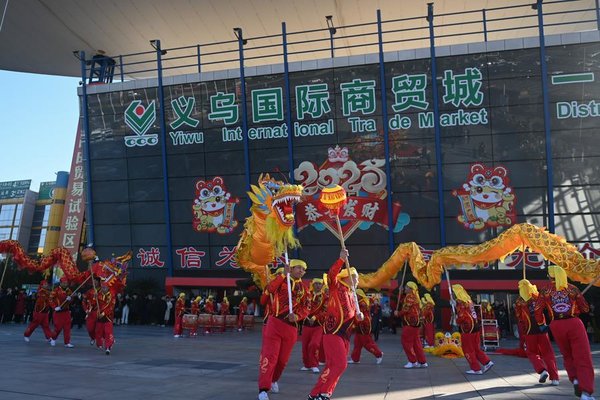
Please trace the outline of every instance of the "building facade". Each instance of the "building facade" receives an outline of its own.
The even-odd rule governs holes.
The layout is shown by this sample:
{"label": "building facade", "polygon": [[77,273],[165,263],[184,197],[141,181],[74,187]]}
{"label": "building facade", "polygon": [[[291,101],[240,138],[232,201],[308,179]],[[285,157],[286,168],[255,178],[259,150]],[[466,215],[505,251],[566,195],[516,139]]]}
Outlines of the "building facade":
{"label": "building facade", "polygon": [[[296,208],[298,237],[303,247],[293,254],[308,261],[311,275],[320,276],[340,253],[336,225],[319,210],[316,199],[321,188],[334,182],[343,185],[350,198],[341,215],[343,231],[353,264],[365,273],[378,269],[399,243],[415,241],[425,254],[446,245],[482,243],[516,223],[526,222],[546,227],[576,245],[586,256],[595,257],[600,246],[598,231],[600,184],[600,148],[593,144],[600,117],[600,37],[597,31],[560,35],[543,35],[536,37],[436,47],[432,39],[430,48],[259,67],[178,76],[162,80],[158,50],[159,78],[83,87],[82,138],[87,134],[88,208],[92,215],[91,236],[101,258],[134,250],[130,273],[135,277],[153,277],[168,285],[231,286],[237,278],[246,276],[232,258],[250,206],[246,192],[262,173],[305,185],[305,198]],[[543,276],[544,260],[538,255],[517,253],[503,261],[481,267],[495,279],[515,279],[525,264],[537,278]],[[240,64],[245,57],[240,37]]]}

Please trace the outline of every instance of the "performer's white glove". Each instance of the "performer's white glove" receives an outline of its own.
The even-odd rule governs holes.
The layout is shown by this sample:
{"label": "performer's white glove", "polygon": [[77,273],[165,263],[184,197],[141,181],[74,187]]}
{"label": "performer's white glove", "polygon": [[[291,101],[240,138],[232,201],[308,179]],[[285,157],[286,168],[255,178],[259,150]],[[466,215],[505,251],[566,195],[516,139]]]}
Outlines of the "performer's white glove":
{"label": "performer's white glove", "polygon": [[364,319],[364,314],[360,311],[356,313],[356,317],[358,321],[363,321]]}
{"label": "performer's white glove", "polygon": [[451,306],[456,307],[456,300],[452,299],[450,301]]}
{"label": "performer's white glove", "polygon": [[56,312],[61,311],[61,307],[59,306],[55,307],[54,309]]}
{"label": "performer's white glove", "polygon": [[66,301],[71,301],[71,296],[67,296],[66,299]]}

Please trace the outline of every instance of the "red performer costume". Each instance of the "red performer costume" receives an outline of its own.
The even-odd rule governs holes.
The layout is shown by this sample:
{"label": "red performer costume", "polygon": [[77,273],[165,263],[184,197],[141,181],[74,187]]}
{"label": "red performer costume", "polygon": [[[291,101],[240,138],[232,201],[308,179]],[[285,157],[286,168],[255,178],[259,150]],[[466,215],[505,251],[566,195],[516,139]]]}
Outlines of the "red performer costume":
{"label": "red performer costume", "polygon": [[301,279],[307,267],[306,263],[301,260],[292,259],[286,268],[290,271],[291,294],[293,310],[289,310],[288,299],[288,287],[285,274],[280,274],[267,284],[266,291],[272,295],[271,314],[267,321],[263,334],[263,339],[259,363],[259,376],[258,380],[259,400],[268,400],[267,392],[271,390],[274,394],[280,391],[277,383],[289,359],[293,347],[297,340],[298,322],[304,319],[309,314],[308,295],[308,290]]}
{"label": "red performer costume", "polygon": [[358,275],[355,268],[345,268],[342,272],[341,270],[348,257],[347,249],[342,249],[340,257],[330,268],[328,272],[329,294],[324,319],[324,334],[322,339],[325,352],[326,363],[323,371],[309,394],[308,399],[328,400],[334,391],[341,376],[347,367],[347,356],[349,348],[350,331],[355,315],[359,314],[359,320],[363,319],[356,307],[353,290],[358,281]]}
{"label": "red performer costume", "polygon": [[[196,316],[199,315],[200,310],[200,306],[201,296],[197,296],[191,303],[191,314]],[[197,335],[197,331],[198,325],[196,324],[195,323],[191,330],[190,335],[195,336]]]}
{"label": "red performer costume", "polygon": [[359,307],[364,317],[362,321],[355,319],[354,324],[355,330],[354,347],[351,356],[350,363],[359,363],[362,349],[363,347],[375,356],[377,365],[381,363],[383,358],[383,354],[372,337],[371,332],[372,324],[371,326],[370,305],[369,299],[366,295],[363,290],[357,288],[356,292],[359,300]]}
{"label": "red performer costume", "polygon": [[221,315],[229,315],[230,307],[229,302],[227,297],[224,297],[221,303],[221,307],[220,312]]}
{"label": "red performer costume", "polygon": [[64,330],[63,336],[64,336],[64,346],[70,348],[75,347],[70,343],[71,337],[71,314],[69,308],[71,300],[71,295],[72,291],[68,288],[68,279],[64,276],[60,278],[60,286],[56,287],[51,293],[50,298],[50,303],[54,310],[53,320],[55,329],[54,334],[52,338],[56,341],[60,333]]}
{"label": "red performer costume", "polygon": [[311,371],[315,373],[320,372],[318,367],[323,331],[322,325],[319,319],[319,314],[323,310],[324,298],[322,290],[323,288],[323,279],[316,278],[311,281],[311,291],[309,295],[310,303],[310,313],[304,321],[302,332],[302,358],[303,364],[302,371]]}
{"label": "red performer costume", "polygon": [[[526,353],[529,360],[537,373],[540,374],[539,383],[544,383],[550,377],[552,385],[559,385],[559,379],[555,356],[554,352],[547,333],[541,331],[535,319],[535,313],[536,305],[539,294],[536,286],[531,284],[528,280],[524,279],[519,282],[519,288],[520,296],[515,303],[515,313],[520,326],[520,330],[523,334],[526,346]],[[544,315],[542,315],[544,325],[546,324]]]}
{"label": "red performer costume", "polygon": [[[242,331],[243,327],[243,318],[246,313],[248,309],[247,297],[243,297],[239,305],[238,314],[238,331]],[[264,302],[269,302],[269,294],[265,291],[261,297],[261,303],[262,305],[264,300]],[[269,308],[268,303],[265,306],[265,316],[264,318],[265,324],[269,314]]]}
{"label": "red performer costume", "polygon": [[96,337],[95,334],[95,330],[97,319],[97,300],[96,302],[97,293],[100,288],[100,280],[97,280],[97,288],[93,287],[88,290],[83,296],[82,305],[84,310],[86,314],[86,327],[88,334],[90,338],[90,344],[94,346]]}
{"label": "red performer costume", "polygon": [[116,297],[111,291],[110,288],[106,282],[102,282],[100,290],[98,294],[98,308],[99,306],[98,319],[96,325],[96,344],[99,349],[104,349],[106,355],[110,355],[114,341],[113,325],[114,317],[114,312]]}
{"label": "red performer costume", "polygon": [[426,344],[425,348],[430,348],[434,346],[434,311],[435,303],[430,294],[426,293],[422,300],[422,304],[421,313],[423,322],[424,330],[424,335]]}
{"label": "red performer costume", "polygon": [[[494,364],[481,349],[480,345],[481,339],[481,324],[470,297],[461,284],[452,285],[452,290],[456,299],[456,321],[460,328],[463,351],[471,369],[465,372],[468,374],[474,374],[479,375],[488,371]],[[480,362],[483,366],[483,372],[480,364]]]}
{"label": "red performer costume", "polygon": [[213,314],[217,313],[215,311],[215,306],[213,296],[208,296],[207,300],[204,306],[204,313],[213,315]]}
{"label": "red performer costume", "polygon": [[45,336],[47,340],[50,340],[51,345],[54,345],[53,333],[49,325],[50,298],[49,285],[46,280],[42,280],[38,288],[36,301],[34,307],[32,320],[24,332],[24,338],[25,342],[29,342],[31,335],[38,325],[41,325]]}
{"label": "red performer costume", "polygon": [[548,311],[551,320],[550,327],[554,338],[564,359],[564,365],[570,381],[574,384],[575,393],[583,399],[592,399],[591,395],[594,390],[594,370],[591,357],[591,352],[588,337],[584,326],[578,315],[589,311],[589,306],[577,288],[568,283],[566,272],[560,266],[549,266],[548,271],[550,277],[554,279],[554,284],[543,290],[538,299],[535,315],[538,324],[543,332],[547,329],[543,315],[544,309]]}
{"label": "red performer costume", "polygon": [[185,312],[185,293],[180,293],[176,302],[175,307],[175,313],[174,334],[174,338],[178,338],[182,335],[183,327],[183,316]]}
{"label": "red performer costume", "polygon": [[420,301],[417,283],[409,282],[406,285],[406,294],[404,298],[403,304],[399,314],[403,321],[403,325],[401,337],[401,341],[404,351],[408,359],[408,363],[403,367],[408,369],[413,368],[427,368],[428,366],[421,342],[419,337],[420,317]]}

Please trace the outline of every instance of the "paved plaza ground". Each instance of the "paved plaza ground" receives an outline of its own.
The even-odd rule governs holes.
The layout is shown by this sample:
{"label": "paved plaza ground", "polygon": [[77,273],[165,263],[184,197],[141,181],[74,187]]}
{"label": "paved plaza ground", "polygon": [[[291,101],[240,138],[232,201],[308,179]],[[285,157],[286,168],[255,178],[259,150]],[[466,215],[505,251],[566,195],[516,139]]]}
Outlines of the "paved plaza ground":
{"label": "paved plaza ground", "polygon": [[[257,366],[261,342],[260,324],[252,331],[242,333],[234,332],[189,338],[173,338],[172,328],[155,326],[125,326],[115,327],[116,344],[111,355],[107,356],[90,345],[85,329],[74,329],[73,340],[75,348],[63,348],[61,336],[56,347],[50,347],[39,328],[35,331],[29,344],[23,341],[24,325],[0,325],[0,400],[94,399],[253,400],[257,395]],[[554,400],[575,398],[558,352],[561,383],[558,387],[537,383],[537,376],[526,359],[508,356],[490,355],[496,366],[484,376],[467,376],[463,373],[468,367],[465,359],[450,360],[429,356],[429,368],[424,370],[406,370],[401,367],[407,362],[400,346],[400,336],[387,333],[380,336],[379,344],[385,355],[381,365],[376,365],[373,355],[364,352],[360,364],[349,365],[338,386],[333,398],[341,400],[509,399],[514,400],[525,399]],[[301,371],[301,347],[299,342],[295,347],[288,366],[279,383],[281,393],[269,395],[272,400],[304,400],[316,379],[316,374]],[[599,387],[600,346],[594,345],[592,349],[594,364],[596,368],[596,387]],[[516,347],[517,341],[502,341],[502,346],[507,348]]]}

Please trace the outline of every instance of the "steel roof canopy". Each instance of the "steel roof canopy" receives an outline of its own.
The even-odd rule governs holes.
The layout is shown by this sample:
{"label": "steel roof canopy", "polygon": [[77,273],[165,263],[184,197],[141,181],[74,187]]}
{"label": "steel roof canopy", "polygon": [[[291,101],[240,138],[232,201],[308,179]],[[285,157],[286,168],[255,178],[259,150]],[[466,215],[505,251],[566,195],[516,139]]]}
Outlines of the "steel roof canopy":
{"label": "steel roof canopy", "polygon": [[[327,28],[325,15],[332,15],[336,27],[376,21],[376,10],[380,9],[384,20],[423,16],[427,15],[427,0],[229,0],[0,0],[0,12],[6,10],[0,32],[0,69],[53,75],[80,76],[80,63],[73,55],[73,51],[84,50],[89,57],[101,51],[112,56],[152,50],[148,41],[160,38],[163,49],[224,41],[235,39],[232,27],[243,27],[245,37],[254,37],[281,33],[281,22],[286,22],[289,31],[300,31]],[[500,2],[492,0],[438,0],[435,5],[435,15],[494,7],[526,4],[525,0],[507,0]],[[594,0],[561,3],[562,9],[594,8]],[[536,15],[528,6],[517,10],[506,9],[505,15],[511,15],[521,12]],[[454,38],[454,42],[483,41],[482,37]],[[314,59],[314,54],[307,53],[304,59]],[[347,54],[360,54],[362,50],[356,49]],[[444,17],[436,18],[436,23],[444,23]]]}

